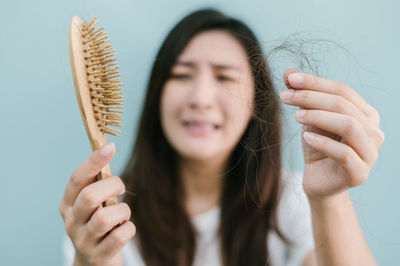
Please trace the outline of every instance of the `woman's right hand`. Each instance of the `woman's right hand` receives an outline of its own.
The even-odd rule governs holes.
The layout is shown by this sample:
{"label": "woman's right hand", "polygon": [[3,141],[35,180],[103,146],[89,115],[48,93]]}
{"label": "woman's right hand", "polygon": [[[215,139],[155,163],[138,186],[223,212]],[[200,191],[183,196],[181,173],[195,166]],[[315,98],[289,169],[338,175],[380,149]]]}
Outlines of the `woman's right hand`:
{"label": "woman's right hand", "polygon": [[122,181],[119,177],[115,176],[100,180],[96,177],[103,167],[107,165],[113,157],[115,152],[115,145],[112,143],[108,143],[101,148],[93,152],[90,157],[77,168],[73,173],[65,189],[64,195],[59,206],[59,210],[63,218],[65,225],[65,229],[74,244],[76,252],[75,261],[74,265],[89,265],[110,266],[122,265],[121,248],[135,235],[136,229],[133,223],[130,221],[131,211],[129,207],[126,203],[120,203],[110,206],[102,207],[102,202],[113,196],[122,195],[125,191],[125,187]]}

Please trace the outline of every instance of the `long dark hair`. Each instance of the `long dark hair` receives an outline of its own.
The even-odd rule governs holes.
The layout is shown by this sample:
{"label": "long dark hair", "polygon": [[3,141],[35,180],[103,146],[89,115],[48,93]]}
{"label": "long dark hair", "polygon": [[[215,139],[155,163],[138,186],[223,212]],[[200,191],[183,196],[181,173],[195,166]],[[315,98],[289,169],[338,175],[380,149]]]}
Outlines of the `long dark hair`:
{"label": "long dark hair", "polygon": [[224,176],[224,183],[221,201],[221,213],[219,231],[221,241],[222,261],[224,265],[235,266],[243,265],[262,266],[268,265],[267,233],[271,230],[276,232],[285,242],[290,243],[282,234],[277,225],[277,208],[280,192],[281,158],[281,141],[280,104],[272,83],[270,70],[266,62],[258,41],[250,29],[241,21],[227,16],[213,9],[203,9],[188,15],[177,24],[168,35],[159,51],[152,69],[135,145],[128,164],[122,175],[126,182],[127,190],[135,194],[126,194],[124,201],[128,203],[132,209],[132,220],[136,226],[140,252],[147,265],[156,266],[191,266],[194,258],[196,232],[184,208],[183,197],[184,192],[177,169],[177,154],[168,142],[161,127],[160,116],[160,98],[163,87],[170,76],[171,69],[189,41],[197,34],[209,30],[223,30],[233,35],[246,51],[255,83],[254,115],[239,142],[231,154],[229,161],[229,169]]}

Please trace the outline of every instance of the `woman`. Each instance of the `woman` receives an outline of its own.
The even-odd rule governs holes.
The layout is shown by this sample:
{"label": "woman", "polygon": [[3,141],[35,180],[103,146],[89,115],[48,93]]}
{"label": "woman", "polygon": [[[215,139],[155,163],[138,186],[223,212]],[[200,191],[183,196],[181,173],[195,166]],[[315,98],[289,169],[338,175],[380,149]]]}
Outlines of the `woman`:
{"label": "woman", "polygon": [[[111,142],[95,152],[83,164],[76,169],[67,185],[60,207],[67,232],[75,248],[75,265],[122,265],[123,261],[134,265],[377,265],[363,237],[347,189],[364,183],[377,157],[377,152],[383,142],[383,134],[379,127],[379,114],[353,90],[344,84],[301,73],[289,68],[283,76],[288,89],[280,94],[282,103],[300,107],[295,119],[303,125],[305,167],[303,177],[303,188],[311,208],[312,228],[315,250],[308,234],[293,236],[294,228],[304,222],[280,215],[292,205],[282,182],[281,155],[280,103],[273,86],[269,69],[262,55],[258,41],[248,27],[241,22],[213,10],[200,10],[184,18],[169,34],[160,49],[153,67],[135,146],[127,167],[122,175],[126,180],[126,187],[118,176],[96,182],[95,176],[113,157],[116,149]],[[121,195],[126,191],[133,192],[126,195],[119,205],[102,208],[101,203],[113,195]]]}

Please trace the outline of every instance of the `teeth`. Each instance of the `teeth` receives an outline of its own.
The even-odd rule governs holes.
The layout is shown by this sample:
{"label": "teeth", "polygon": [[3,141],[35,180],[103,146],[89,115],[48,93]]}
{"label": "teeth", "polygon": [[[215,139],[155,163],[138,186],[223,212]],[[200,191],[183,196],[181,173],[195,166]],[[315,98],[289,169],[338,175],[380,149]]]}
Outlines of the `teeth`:
{"label": "teeth", "polygon": [[218,129],[218,125],[217,125],[210,123],[202,123],[188,122],[184,122],[184,125],[187,126],[192,126],[201,127],[207,130],[213,130]]}
{"label": "teeth", "polygon": [[203,127],[208,130],[210,130],[214,129],[213,125],[211,124],[204,124]]}

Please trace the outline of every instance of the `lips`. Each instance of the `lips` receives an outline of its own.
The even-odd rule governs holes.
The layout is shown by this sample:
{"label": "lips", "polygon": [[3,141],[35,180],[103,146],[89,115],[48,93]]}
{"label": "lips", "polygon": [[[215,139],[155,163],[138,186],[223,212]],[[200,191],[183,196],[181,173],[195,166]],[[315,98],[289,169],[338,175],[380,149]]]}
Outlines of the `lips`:
{"label": "lips", "polygon": [[183,120],[183,125],[190,135],[199,136],[208,136],[220,129],[220,125],[217,123],[212,122],[208,121],[194,120]]}

